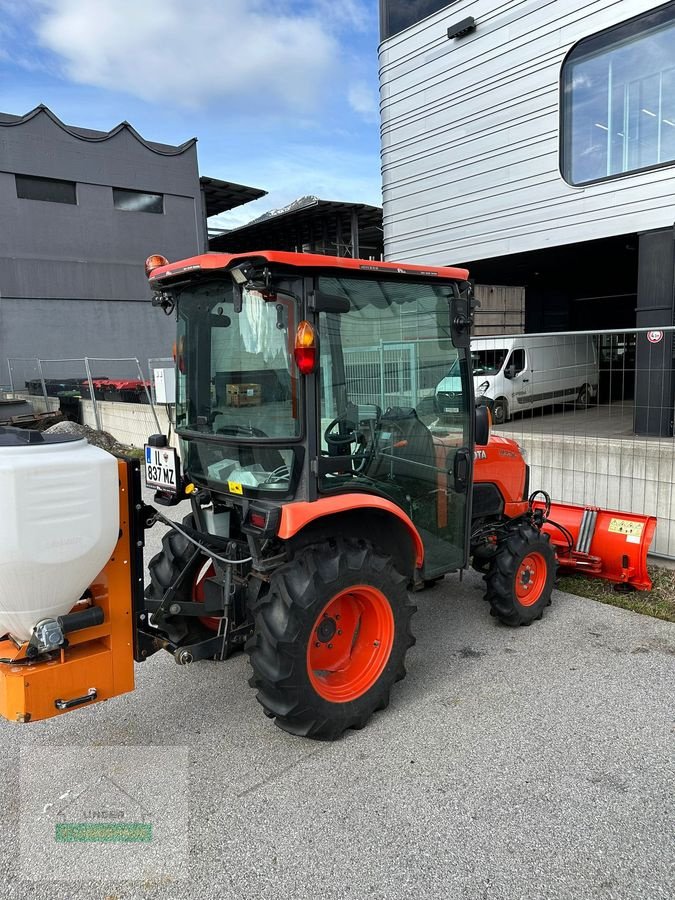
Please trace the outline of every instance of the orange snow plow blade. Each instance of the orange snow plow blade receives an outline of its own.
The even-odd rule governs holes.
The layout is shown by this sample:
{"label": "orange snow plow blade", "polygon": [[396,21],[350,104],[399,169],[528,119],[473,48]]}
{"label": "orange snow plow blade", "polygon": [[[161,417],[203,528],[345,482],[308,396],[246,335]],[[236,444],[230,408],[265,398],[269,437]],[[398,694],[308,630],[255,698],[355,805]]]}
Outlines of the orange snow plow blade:
{"label": "orange snow plow blade", "polygon": [[561,568],[617,583],[630,585],[639,590],[651,590],[652,584],[647,568],[647,554],[652,541],[657,521],[655,517],[552,502],[548,514],[544,502],[533,503],[534,508],[545,512],[546,520],[542,530],[549,535]]}

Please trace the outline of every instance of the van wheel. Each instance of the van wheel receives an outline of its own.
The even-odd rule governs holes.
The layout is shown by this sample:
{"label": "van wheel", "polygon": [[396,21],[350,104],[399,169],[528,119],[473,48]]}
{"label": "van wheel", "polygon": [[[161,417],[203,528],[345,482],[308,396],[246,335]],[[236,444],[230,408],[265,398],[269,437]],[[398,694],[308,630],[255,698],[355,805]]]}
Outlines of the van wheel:
{"label": "van wheel", "polygon": [[501,425],[508,421],[509,416],[508,413],[508,404],[506,398],[499,398],[494,401],[494,405],[492,411],[492,416],[493,424],[497,425]]}
{"label": "van wheel", "polygon": [[585,409],[592,404],[592,397],[590,385],[584,384],[579,391],[578,395],[575,402],[575,407],[579,409]]}

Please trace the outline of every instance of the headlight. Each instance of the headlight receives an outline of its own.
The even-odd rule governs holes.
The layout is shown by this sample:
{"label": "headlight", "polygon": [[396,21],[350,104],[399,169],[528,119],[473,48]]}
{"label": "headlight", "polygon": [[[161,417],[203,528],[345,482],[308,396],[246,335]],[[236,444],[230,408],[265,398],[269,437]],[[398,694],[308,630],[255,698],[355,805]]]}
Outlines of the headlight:
{"label": "headlight", "polygon": [[486,380],[478,386],[477,391],[477,395],[483,396],[490,386],[490,382]]}

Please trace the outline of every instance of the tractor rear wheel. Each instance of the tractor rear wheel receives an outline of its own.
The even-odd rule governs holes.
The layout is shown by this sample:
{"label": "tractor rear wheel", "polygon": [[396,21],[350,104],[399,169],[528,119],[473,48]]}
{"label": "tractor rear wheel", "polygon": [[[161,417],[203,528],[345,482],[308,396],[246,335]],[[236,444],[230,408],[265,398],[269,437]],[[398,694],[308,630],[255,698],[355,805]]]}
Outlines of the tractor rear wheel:
{"label": "tractor rear wheel", "polygon": [[307,546],[272,575],[268,592],[257,600],[252,610],[256,629],[247,647],[254,675],[249,679],[266,714],[288,733],[332,741],[349,728],[362,728],[374,712],[387,706],[392,685],[405,676],[404,657],[414,641],[409,622],[416,608],[409,599],[405,577],[395,569],[392,558],[366,541],[338,539]]}
{"label": "tractor rear wheel", "polygon": [[545,607],[550,605],[556,569],[555,553],[549,542],[549,536],[531,525],[521,524],[511,529],[491,562],[485,578],[487,585],[486,599],[491,603],[491,614],[510,626],[528,625],[533,621],[541,618]]}
{"label": "tractor rear wheel", "polygon": [[[179,602],[204,602],[204,580],[214,573],[213,565],[207,556],[200,554],[191,562],[194,552],[194,547],[181,533],[171,528],[162,538],[162,550],[151,559],[148,565],[150,581],[145,590],[145,595],[148,599],[161,600],[169,587],[174,584],[185,567],[190,562],[190,568],[175,595],[175,600]],[[211,616],[203,616],[193,620],[192,630],[200,624],[212,633],[217,631],[221,620]],[[193,516],[189,515],[183,519],[182,524],[194,530],[195,526]]]}

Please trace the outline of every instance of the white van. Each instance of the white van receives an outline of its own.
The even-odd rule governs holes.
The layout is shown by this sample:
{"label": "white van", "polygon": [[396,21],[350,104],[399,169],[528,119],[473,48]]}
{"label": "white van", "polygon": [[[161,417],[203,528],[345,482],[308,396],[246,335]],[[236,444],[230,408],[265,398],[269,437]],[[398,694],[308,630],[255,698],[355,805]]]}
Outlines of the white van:
{"label": "white van", "polygon": [[[476,400],[488,398],[494,401],[493,420],[495,424],[501,424],[509,420],[514,413],[569,402],[583,408],[596,399],[599,381],[597,348],[592,336],[562,334],[558,336],[531,336],[476,338],[471,341],[471,354]],[[438,414],[450,416],[459,411],[460,381],[456,362],[436,388],[436,406]]]}

